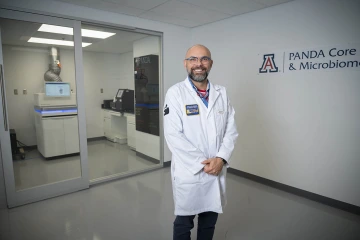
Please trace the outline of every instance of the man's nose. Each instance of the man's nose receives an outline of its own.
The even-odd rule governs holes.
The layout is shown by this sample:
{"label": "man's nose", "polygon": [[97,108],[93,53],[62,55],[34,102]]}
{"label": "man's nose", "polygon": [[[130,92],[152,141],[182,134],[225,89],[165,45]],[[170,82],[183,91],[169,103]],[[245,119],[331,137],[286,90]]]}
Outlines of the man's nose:
{"label": "man's nose", "polygon": [[201,60],[199,58],[194,64],[195,66],[199,66],[202,65]]}

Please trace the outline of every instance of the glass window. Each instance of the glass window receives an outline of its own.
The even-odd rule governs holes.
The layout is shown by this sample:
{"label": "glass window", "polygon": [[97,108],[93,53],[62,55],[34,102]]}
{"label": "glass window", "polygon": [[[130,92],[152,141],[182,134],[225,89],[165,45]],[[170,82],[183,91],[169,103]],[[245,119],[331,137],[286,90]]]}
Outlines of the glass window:
{"label": "glass window", "polygon": [[[160,164],[159,108],[160,50],[160,37],[141,33],[127,31],[111,28],[82,24],[83,42],[91,43],[91,45],[83,49],[84,74],[88,147],[89,176],[90,180],[147,169]],[[94,33],[97,37],[84,36],[84,30]]]}
{"label": "glass window", "polygon": [[[23,21],[19,21],[0,18],[5,82],[11,145],[16,190],[21,190],[47,184],[80,177],[81,173],[79,146],[79,140],[74,60],[74,48],[72,28]],[[57,33],[56,28],[68,31],[67,33]]]}

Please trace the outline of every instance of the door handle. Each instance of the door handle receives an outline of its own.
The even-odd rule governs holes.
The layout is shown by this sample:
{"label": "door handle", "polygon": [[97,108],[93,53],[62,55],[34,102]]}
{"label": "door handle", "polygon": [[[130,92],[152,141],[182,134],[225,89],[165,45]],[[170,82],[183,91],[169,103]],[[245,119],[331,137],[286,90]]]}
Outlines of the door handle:
{"label": "door handle", "polygon": [[8,131],[7,114],[6,107],[5,90],[4,80],[3,71],[3,67],[1,63],[0,66],[0,83],[1,87],[2,103],[3,114],[4,126],[5,131]]}

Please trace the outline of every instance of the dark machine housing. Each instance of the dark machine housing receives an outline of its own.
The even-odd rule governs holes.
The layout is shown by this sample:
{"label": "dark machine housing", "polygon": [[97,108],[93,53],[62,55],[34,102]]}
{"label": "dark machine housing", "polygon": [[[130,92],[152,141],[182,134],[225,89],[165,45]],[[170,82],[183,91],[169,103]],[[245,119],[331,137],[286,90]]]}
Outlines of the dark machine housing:
{"label": "dark machine housing", "polygon": [[111,102],[110,105],[112,110],[120,112],[123,112],[134,113],[134,90],[126,89],[118,89],[115,99],[115,102]]}

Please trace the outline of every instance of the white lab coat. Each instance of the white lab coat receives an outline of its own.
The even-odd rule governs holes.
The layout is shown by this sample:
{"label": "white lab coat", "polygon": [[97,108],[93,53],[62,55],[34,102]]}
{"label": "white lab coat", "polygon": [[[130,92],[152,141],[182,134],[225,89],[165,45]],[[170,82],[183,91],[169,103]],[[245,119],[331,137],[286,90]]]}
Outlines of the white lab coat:
{"label": "white lab coat", "polygon": [[[167,143],[172,155],[171,171],[175,209],[175,214],[180,216],[193,215],[208,211],[222,213],[222,209],[226,204],[226,170],[229,165],[231,156],[238,134],[236,128],[234,116],[235,112],[231,105],[224,87],[210,83],[209,103],[207,108],[195,91],[187,78],[186,80],[171,87],[167,92],[164,105],[164,132]],[[220,157],[224,159],[228,162],[227,166],[223,168],[219,176],[210,175],[203,171],[204,165],[200,163],[208,158]],[[187,115],[186,110],[186,105],[193,105],[198,104],[199,114],[195,115]]]}

